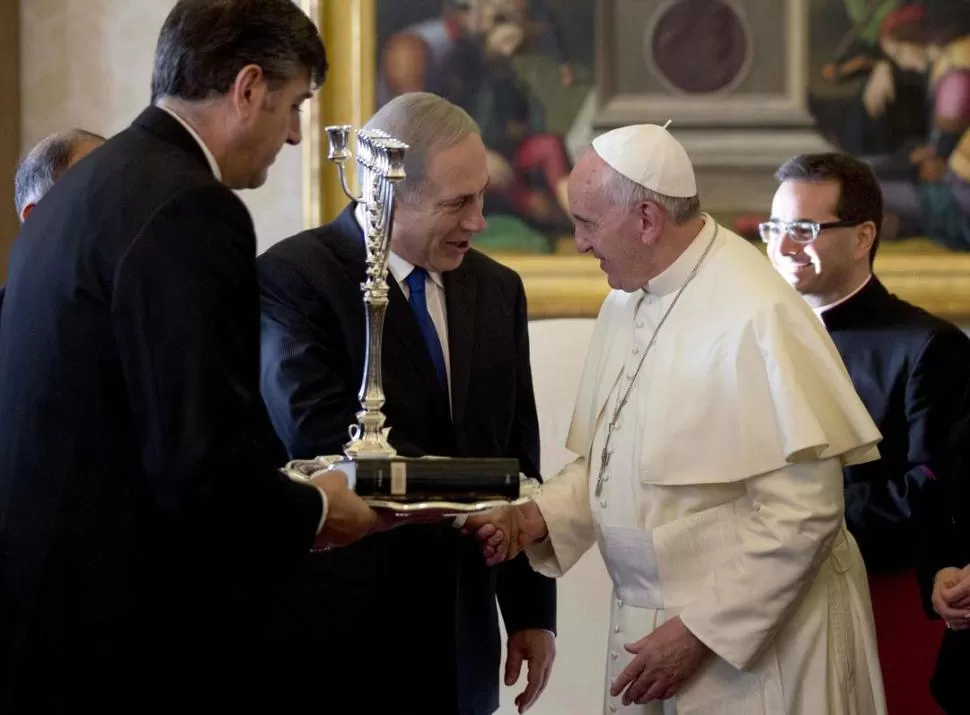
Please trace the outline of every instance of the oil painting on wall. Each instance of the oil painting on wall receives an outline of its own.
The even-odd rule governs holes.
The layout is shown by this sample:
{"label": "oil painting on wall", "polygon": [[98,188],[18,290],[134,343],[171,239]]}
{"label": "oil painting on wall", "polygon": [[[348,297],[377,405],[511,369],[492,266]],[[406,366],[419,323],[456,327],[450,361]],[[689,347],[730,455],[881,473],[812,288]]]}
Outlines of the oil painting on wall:
{"label": "oil painting on wall", "polygon": [[822,135],[838,148],[870,161],[881,181],[887,213],[886,239],[922,236],[940,246],[961,251],[970,251],[970,4],[962,0],[926,0],[908,3],[901,0],[817,0],[812,7],[810,105]]}
{"label": "oil painting on wall", "polygon": [[594,22],[595,3],[585,0],[377,0],[377,107],[402,92],[422,90],[442,95],[467,110],[480,126],[488,152],[490,182],[484,205],[489,228],[475,241],[487,250],[544,254],[555,252],[557,245],[571,234],[565,186],[576,152],[588,143],[588,110],[593,90]]}
{"label": "oil painting on wall", "polygon": [[[443,95],[466,109],[480,125],[489,154],[490,184],[485,204],[488,227],[475,244],[520,272],[527,287],[531,315],[545,317],[594,314],[607,290],[596,263],[574,252],[564,186],[572,165],[597,132],[624,124],[673,120],[672,130],[692,157],[703,205],[720,221],[757,241],[749,229],[766,217],[776,185],[772,175],[778,165],[795,153],[840,149],[870,161],[883,184],[887,218],[877,269],[889,288],[932,311],[962,322],[970,321],[970,0],[348,0],[348,4],[317,3],[318,13],[340,19],[323,25],[329,45],[345,48],[332,59],[332,71],[347,87],[363,87],[353,106],[378,107],[400,92],[423,90]],[[344,123],[342,102],[323,107],[323,122]],[[344,41],[347,26],[359,24],[366,37],[355,47]]]}

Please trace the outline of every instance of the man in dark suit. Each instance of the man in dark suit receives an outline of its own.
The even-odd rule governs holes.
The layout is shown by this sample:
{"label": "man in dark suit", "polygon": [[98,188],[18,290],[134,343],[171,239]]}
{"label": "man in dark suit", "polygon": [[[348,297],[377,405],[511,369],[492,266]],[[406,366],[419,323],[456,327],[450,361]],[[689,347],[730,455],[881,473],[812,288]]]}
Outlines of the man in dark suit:
{"label": "man in dark suit", "polygon": [[[954,428],[951,443],[952,463],[941,478],[928,485],[925,508],[927,525],[923,556],[918,569],[926,612],[945,621],[947,628],[938,654],[931,684],[932,695],[948,715],[961,715],[967,712],[966,678],[970,668],[970,403],[964,415]],[[970,400],[969,391],[964,400]]]}
{"label": "man in dark suit", "polygon": [[839,351],[860,396],[883,435],[880,461],[845,468],[846,523],[859,545],[867,565],[890,712],[933,712],[926,688],[940,635],[939,624],[923,620],[914,572],[920,551],[922,507],[928,485],[945,471],[952,425],[967,415],[962,397],[970,386],[970,339],[953,325],[889,293],[872,271],[882,219],[882,198],[877,180],[867,165],[847,155],[831,153],[795,157],[780,168],[775,177],[781,182],[773,200],[771,220],[761,227],[773,265],[819,314]]}
{"label": "man in dark suit", "polygon": [[[14,200],[16,210],[21,222],[25,221],[37,203],[61,177],[69,168],[104,142],[105,138],[82,129],[73,129],[46,136],[23,156],[16,169],[14,183]],[[6,287],[0,284],[0,308],[1,310]]]}
{"label": "man in dark suit", "polygon": [[341,544],[361,536],[377,517],[339,478],[318,476],[311,485],[287,479],[277,470],[283,458],[258,394],[258,298],[253,221],[231,189],[258,187],[281,146],[300,141],[299,106],[325,78],[325,51],[311,22],[290,0],[179,0],[164,23],[155,54],[152,107],[59,181],[33,210],[13,251],[0,341],[0,712],[149,712],[250,702],[256,691],[261,620],[315,541]]}
{"label": "man in dark suit", "polygon": [[[482,202],[487,182],[485,151],[475,123],[463,110],[435,95],[411,92],[389,102],[366,124],[369,129],[382,129],[410,145],[390,239],[389,302],[383,340],[383,382],[390,442],[403,456],[516,457],[524,474],[539,477],[539,435],[530,368],[525,295],[519,276],[470,247],[472,237],[483,229]],[[495,602],[497,594],[509,636],[506,684],[516,682],[523,659],[529,664],[528,686],[516,701],[524,709],[542,692],[554,655],[555,586],[522,561],[489,570],[474,542],[449,524],[408,526],[340,551],[312,556],[303,584],[298,623],[292,624],[279,651],[289,653],[306,705],[320,698],[318,685],[298,673],[323,672],[346,687],[343,692],[326,691],[327,703],[344,713],[420,712],[438,715],[484,715],[498,708],[499,635]],[[362,206],[351,205],[332,223],[280,242],[257,260],[262,302],[262,391],[274,425],[292,457],[340,454],[356,415],[365,349],[365,318],[360,286],[366,272]],[[340,652],[324,653],[319,645],[327,637],[341,642]]]}

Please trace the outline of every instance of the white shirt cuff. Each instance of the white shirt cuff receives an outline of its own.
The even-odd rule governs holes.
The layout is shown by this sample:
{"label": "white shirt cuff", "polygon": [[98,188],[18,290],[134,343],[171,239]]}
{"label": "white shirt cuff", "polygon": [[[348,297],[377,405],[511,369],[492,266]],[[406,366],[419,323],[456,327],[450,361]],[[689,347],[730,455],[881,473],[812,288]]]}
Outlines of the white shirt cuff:
{"label": "white shirt cuff", "polygon": [[329,505],[327,496],[324,490],[320,487],[316,485],[312,485],[316,488],[320,495],[322,500],[322,510],[316,533],[318,536],[323,529],[328,515]]}

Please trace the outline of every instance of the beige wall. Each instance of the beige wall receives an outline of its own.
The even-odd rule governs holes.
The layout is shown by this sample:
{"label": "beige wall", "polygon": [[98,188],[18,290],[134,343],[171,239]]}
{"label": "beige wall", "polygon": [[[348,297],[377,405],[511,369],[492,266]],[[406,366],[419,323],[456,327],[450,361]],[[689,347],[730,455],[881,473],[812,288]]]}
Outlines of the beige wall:
{"label": "beige wall", "polygon": [[8,253],[19,224],[13,206],[13,176],[20,149],[19,68],[19,45],[17,41],[19,7],[17,2],[0,2],[0,284],[5,280]]}
{"label": "beige wall", "polygon": [[[159,29],[175,0],[20,0],[21,26],[21,149],[27,149],[48,133],[75,125],[108,136],[125,128],[149,102],[153,50]],[[285,146],[271,170],[269,182],[258,190],[239,193],[252,212],[261,249],[301,229],[301,149]]]}

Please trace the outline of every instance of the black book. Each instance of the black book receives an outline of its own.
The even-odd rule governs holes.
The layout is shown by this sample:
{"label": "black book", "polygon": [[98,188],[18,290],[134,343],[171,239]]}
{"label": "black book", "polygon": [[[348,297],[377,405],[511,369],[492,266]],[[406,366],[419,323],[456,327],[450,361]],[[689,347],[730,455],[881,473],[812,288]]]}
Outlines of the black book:
{"label": "black book", "polygon": [[404,502],[431,501],[474,502],[497,499],[517,500],[520,496],[519,460],[502,458],[441,458],[431,457],[414,459],[395,457],[390,459],[378,458],[359,459],[341,463],[340,468],[355,472],[355,491],[361,497],[380,498]]}

